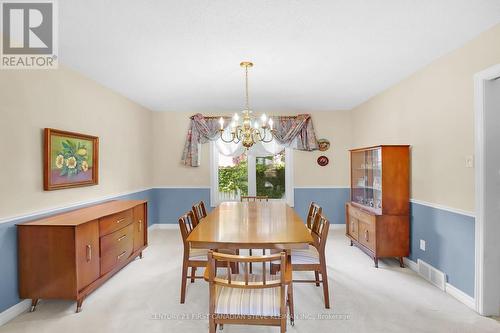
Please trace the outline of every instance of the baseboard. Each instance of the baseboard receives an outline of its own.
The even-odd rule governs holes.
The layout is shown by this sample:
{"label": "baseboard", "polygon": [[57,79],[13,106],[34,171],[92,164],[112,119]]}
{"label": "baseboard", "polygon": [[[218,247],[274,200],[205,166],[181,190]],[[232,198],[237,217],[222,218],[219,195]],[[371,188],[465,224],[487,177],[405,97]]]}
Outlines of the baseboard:
{"label": "baseboard", "polygon": [[7,309],[0,313],[0,326],[2,326],[19,315],[26,312],[30,309],[31,304],[31,300],[24,300],[20,302]]}
{"label": "baseboard", "polygon": [[475,299],[452,285],[448,283],[446,283],[446,293],[450,295],[476,312]]}
{"label": "baseboard", "polygon": [[[454,286],[446,282],[445,292],[459,301],[471,309],[476,311],[475,303],[475,299]],[[418,267],[417,263],[407,258],[404,258],[404,262],[407,267],[418,274]]]}
{"label": "baseboard", "polygon": [[158,224],[153,224],[148,227],[148,230],[175,230],[179,229],[179,225],[177,224],[167,224],[161,223],[163,224],[156,223]]}
{"label": "baseboard", "polygon": [[408,268],[417,273],[418,273],[418,267],[417,263],[406,257],[404,258],[403,259],[404,263]]}

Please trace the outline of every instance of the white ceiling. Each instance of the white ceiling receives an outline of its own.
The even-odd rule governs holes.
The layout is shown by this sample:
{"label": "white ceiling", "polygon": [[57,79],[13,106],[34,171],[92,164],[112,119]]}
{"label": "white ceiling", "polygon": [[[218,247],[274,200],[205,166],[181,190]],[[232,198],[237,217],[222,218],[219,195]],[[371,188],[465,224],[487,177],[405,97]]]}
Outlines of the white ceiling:
{"label": "white ceiling", "polygon": [[183,0],[59,0],[60,61],[64,64],[143,105],[155,111],[221,112],[242,110],[244,103],[243,70],[238,66],[241,60],[251,60],[256,64],[250,73],[251,104],[256,111],[312,111],[350,109],[392,85],[438,57],[458,47],[500,21],[500,0],[299,0]]}

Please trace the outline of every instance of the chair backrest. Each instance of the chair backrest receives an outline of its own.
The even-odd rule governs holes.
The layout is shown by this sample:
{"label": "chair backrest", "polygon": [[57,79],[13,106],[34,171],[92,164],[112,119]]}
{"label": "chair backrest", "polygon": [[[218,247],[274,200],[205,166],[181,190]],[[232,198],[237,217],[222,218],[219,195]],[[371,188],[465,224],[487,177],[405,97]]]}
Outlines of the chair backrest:
{"label": "chair backrest", "polygon": [[202,201],[199,202],[192,206],[192,210],[194,215],[195,220],[194,223],[194,227],[204,218],[208,215],[207,214],[204,202]]}
{"label": "chair backrest", "polygon": [[314,221],[317,214],[322,214],[322,207],[320,207],[317,203],[313,202],[311,202],[308,213],[307,217],[306,222],[308,228],[311,229]]}
{"label": "chair backrest", "polygon": [[[235,288],[258,289],[280,287],[285,287],[286,256],[285,252],[270,255],[258,256],[244,256],[227,254],[210,251],[208,253],[208,262],[207,266],[210,285],[219,285],[227,287]],[[255,275],[249,275],[249,263],[250,264],[262,263],[262,270],[260,278],[255,281]],[[235,280],[232,276],[231,272],[231,268],[239,264],[243,264],[243,274],[242,279]],[[281,275],[278,277],[269,275],[272,261],[274,265],[279,262]],[[227,269],[227,274],[223,277],[217,275],[216,267],[222,267]],[[267,269],[267,264],[269,264],[269,269]]]}
{"label": "chair backrest", "polygon": [[187,245],[187,238],[194,228],[195,227],[194,222],[195,218],[193,213],[192,211],[188,211],[178,219],[183,242],[186,247]]}
{"label": "chair backrest", "polygon": [[319,252],[324,252],[326,244],[329,228],[329,220],[321,214],[317,214],[314,220],[311,230],[311,235],[313,238],[315,247],[317,248]]}
{"label": "chair backrest", "polygon": [[269,201],[269,200],[268,196],[241,196],[240,200],[241,202],[248,201],[246,202],[254,201],[252,202],[259,201]]}

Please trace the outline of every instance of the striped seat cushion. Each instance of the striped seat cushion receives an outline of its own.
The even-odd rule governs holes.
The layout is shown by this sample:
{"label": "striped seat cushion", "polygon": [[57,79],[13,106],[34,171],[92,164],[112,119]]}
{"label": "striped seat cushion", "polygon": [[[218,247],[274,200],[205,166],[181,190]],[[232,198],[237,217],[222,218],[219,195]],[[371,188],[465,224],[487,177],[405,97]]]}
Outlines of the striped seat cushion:
{"label": "striped seat cushion", "polygon": [[307,249],[293,249],[291,253],[292,264],[319,264],[320,262],[320,258],[319,254],[317,250],[314,246],[310,245]]}
{"label": "striped seat cushion", "polygon": [[202,260],[206,261],[208,260],[207,253],[208,255],[208,251],[207,249],[203,249],[191,248],[189,252],[189,259],[192,260]]}
{"label": "striped seat cushion", "polygon": [[[192,260],[202,260],[207,261],[208,259],[208,249],[203,249],[191,248],[190,250],[189,259]],[[227,249],[220,249],[219,252],[222,253],[231,254],[235,254],[235,250]]]}
{"label": "striped seat cushion", "polygon": [[[280,315],[280,299],[281,289],[278,287],[273,288],[251,289],[235,288],[217,285],[216,288],[216,297],[215,314],[265,316],[272,316],[276,317]],[[253,274],[249,274],[249,281],[254,282],[261,281],[261,275]],[[244,275],[241,274],[237,275],[232,274],[232,281],[244,281]],[[275,276],[270,276],[269,279],[274,280],[280,278]]]}

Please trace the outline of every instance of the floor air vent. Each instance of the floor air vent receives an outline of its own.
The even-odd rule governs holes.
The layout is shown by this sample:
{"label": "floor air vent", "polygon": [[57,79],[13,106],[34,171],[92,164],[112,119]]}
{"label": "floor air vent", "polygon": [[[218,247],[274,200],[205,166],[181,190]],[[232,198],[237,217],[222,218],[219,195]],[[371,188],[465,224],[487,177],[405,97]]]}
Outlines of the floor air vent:
{"label": "floor air vent", "polygon": [[442,272],[425,262],[419,259],[417,260],[418,270],[418,274],[428,281],[444,291],[446,283],[446,275]]}

